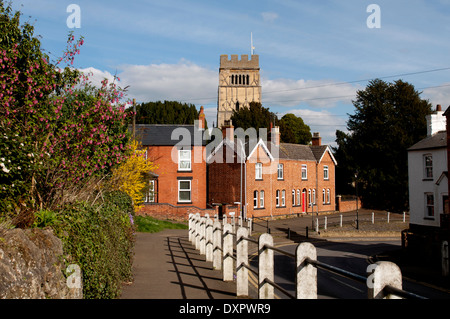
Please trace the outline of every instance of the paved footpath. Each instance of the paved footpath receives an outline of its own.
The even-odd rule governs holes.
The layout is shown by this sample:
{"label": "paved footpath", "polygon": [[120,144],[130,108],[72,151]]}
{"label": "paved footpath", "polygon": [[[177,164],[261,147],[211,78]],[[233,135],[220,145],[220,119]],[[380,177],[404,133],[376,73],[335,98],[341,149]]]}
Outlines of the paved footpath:
{"label": "paved footpath", "polygon": [[188,230],[167,230],[153,234],[145,233],[137,233],[134,264],[133,266],[134,282],[123,286],[121,299],[236,299],[236,286],[234,282],[224,282],[221,277],[222,271],[214,270],[211,262],[207,262],[188,240]]}

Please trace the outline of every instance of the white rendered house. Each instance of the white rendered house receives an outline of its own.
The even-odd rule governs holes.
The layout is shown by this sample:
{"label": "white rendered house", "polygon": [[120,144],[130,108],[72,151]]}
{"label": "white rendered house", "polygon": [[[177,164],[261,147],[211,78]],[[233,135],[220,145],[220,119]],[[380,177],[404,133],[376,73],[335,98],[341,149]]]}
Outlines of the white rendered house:
{"label": "white rendered house", "polygon": [[439,105],[437,111],[427,117],[428,131],[428,136],[408,149],[409,198],[410,210],[410,230],[417,231],[441,227],[441,215],[447,213],[448,201],[448,179],[447,156],[447,143],[446,118]]}

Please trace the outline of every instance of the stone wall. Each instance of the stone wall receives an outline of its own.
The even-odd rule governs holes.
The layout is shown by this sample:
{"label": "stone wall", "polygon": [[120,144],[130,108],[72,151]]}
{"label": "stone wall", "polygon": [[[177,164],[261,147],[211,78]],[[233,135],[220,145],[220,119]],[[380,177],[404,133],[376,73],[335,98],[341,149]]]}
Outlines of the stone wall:
{"label": "stone wall", "polygon": [[[51,230],[47,229],[7,229],[0,229],[0,298],[5,299],[82,299],[82,289],[80,285],[69,284],[63,273],[66,270],[63,257],[63,249],[61,240],[55,236]],[[69,288],[69,286],[77,286],[77,288]]]}

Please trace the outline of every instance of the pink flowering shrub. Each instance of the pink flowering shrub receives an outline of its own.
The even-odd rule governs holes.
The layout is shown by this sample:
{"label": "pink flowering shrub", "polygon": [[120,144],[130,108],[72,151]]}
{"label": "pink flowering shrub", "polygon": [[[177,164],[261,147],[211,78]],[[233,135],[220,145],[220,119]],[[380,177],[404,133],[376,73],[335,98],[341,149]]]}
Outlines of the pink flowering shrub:
{"label": "pink flowering shrub", "polygon": [[[0,205],[1,210],[20,210],[24,207],[31,208],[52,208],[59,205],[64,193],[81,186],[94,176],[105,176],[116,165],[123,161],[127,156],[129,135],[127,129],[128,119],[125,111],[124,92],[117,84],[117,77],[113,82],[103,81],[101,87],[96,87],[89,82],[88,76],[68,66],[72,64],[84,38],[75,41],[73,34],[69,34],[67,51],[55,64],[51,63],[48,56],[42,52],[39,40],[33,36],[33,27],[27,23],[20,27],[20,13],[13,14],[10,7],[4,7],[0,0],[0,20],[4,28],[0,34],[0,198],[4,199]],[[68,64],[63,69],[59,66],[63,63]]]}

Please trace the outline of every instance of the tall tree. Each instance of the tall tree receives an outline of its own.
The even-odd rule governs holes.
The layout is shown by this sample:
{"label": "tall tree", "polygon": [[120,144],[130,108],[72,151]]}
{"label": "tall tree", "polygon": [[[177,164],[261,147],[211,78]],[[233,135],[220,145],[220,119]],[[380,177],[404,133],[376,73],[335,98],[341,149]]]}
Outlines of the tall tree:
{"label": "tall tree", "polygon": [[284,115],[281,119],[279,124],[280,126],[281,140],[286,143],[301,144],[309,144],[312,139],[311,131],[309,126],[305,124],[302,118],[290,113]]}
{"label": "tall tree", "polygon": [[149,102],[136,105],[136,124],[194,124],[194,121],[199,119],[199,112],[193,104],[182,103],[175,101],[159,101],[155,102]]}
{"label": "tall tree", "polygon": [[250,102],[249,107],[242,107],[237,111],[233,111],[233,115],[230,117],[234,127],[239,127],[245,130],[249,128],[255,128],[257,132],[261,128],[269,128],[271,122],[275,125],[279,125],[279,122],[276,115],[267,108],[263,107],[261,103],[257,102]]}
{"label": "tall tree", "polygon": [[390,83],[377,79],[370,82],[365,90],[358,91],[356,100],[352,102],[355,107],[355,113],[350,116],[347,124],[348,134],[338,131],[336,140],[338,147],[335,151],[336,158],[339,163],[336,174],[341,180],[337,179],[337,185],[338,191],[348,190],[348,183],[357,180],[359,193],[362,197],[363,204],[367,207],[399,211],[408,210],[408,172],[407,149],[426,136],[426,115],[431,114],[431,104],[426,100],[420,98],[421,92],[416,91],[413,85],[401,80]]}

